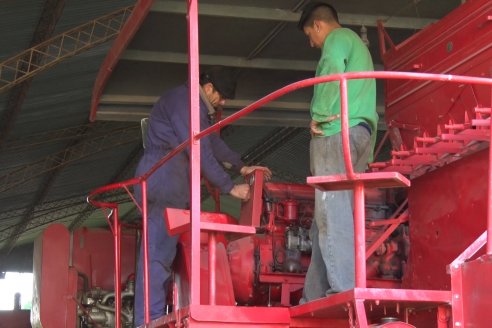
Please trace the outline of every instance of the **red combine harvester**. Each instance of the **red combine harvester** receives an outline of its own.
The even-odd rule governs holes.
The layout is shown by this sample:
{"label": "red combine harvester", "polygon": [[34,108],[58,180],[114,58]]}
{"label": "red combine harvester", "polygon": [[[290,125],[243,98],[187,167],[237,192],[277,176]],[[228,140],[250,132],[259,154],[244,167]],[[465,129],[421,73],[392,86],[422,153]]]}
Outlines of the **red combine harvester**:
{"label": "red combine harvester", "polygon": [[[190,139],[198,140],[288,92],[321,82],[340,81],[342,102],[341,115],[345,164],[350,162],[346,93],[347,80],[355,78],[381,78],[386,80],[386,112],[387,134],[393,149],[390,160],[371,164],[370,172],[357,174],[346,164],[346,174],[323,177],[308,177],[307,184],[265,183],[259,171],[249,178],[253,197],[242,206],[239,220],[225,214],[200,212],[200,174],[192,174],[191,211],[168,209],[167,222],[170,233],[181,234],[171,293],[169,314],[152,322],[146,318],[149,327],[474,327],[490,327],[487,310],[492,309],[492,154],[490,144],[492,29],[492,2],[488,0],[469,0],[448,16],[399,45],[394,45],[381,24],[379,28],[382,55],[387,72],[350,73],[310,79],[291,84],[269,95],[204,131],[198,131],[198,120],[192,117]],[[112,209],[108,217],[113,234],[83,230],[76,232],[72,239],[59,225],[49,228],[36,245],[35,258],[37,297],[33,303],[34,326],[65,327],[131,327],[135,241],[134,234],[122,234],[118,216],[118,204],[100,202],[95,199],[102,193],[139,184],[145,191],[147,178],[177,152],[189,146],[192,155],[198,152],[195,142],[187,141],[164,158],[144,176],[101,188],[91,193],[88,200],[97,207]],[[323,190],[354,189],[356,284],[354,289],[297,306],[310,257],[309,229],[313,211],[313,187]],[[192,90],[198,90],[197,40],[192,37],[197,25],[197,3],[189,0],[190,54],[190,84]],[[142,206],[143,242],[147,240],[146,206]],[[199,172],[199,162],[192,161],[192,172]],[[55,236],[62,239],[63,247],[58,246]],[[109,265],[109,258],[114,258],[115,266]]]}

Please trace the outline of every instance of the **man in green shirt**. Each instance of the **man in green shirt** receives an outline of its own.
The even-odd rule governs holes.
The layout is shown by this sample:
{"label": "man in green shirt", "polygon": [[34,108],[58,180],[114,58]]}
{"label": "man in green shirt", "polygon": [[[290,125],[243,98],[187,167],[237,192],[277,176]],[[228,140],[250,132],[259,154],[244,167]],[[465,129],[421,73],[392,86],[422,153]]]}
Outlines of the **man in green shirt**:
{"label": "man in green shirt", "polygon": [[[353,191],[322,192],[316,189],[314,218],[310,233],[312,244],[311,262],[306,277],[301,303],[310,301],[355,287],[354,252],[353,201]],[[321,55],[316,72],[316,76],[358,71],[373,71],[373,64],[369,51],[357,34],[339,24],[336,10],[331,5],[321,2],[309,3],[304,9],[298,25],[308,38],[311,46],[321,49]],[[340,107],[340,91],[338,82],[315,84],[311,107],[311,118],[310,129],[312,136],[310,144],[310,159],[311,173],[315,176],[324,176],[345,173],[341,136]],[[348,80],[348,102],[350,146],[354,171],[363,172],[372,158],[377,128],[378,116],[376,110],[376,91],[374,79]]]}

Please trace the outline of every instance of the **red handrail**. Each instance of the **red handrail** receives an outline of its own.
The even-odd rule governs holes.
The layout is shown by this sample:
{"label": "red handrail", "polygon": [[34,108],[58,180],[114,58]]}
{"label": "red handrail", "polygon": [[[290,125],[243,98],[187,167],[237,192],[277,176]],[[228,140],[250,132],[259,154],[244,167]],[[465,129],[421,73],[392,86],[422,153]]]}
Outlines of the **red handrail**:
{"label": "red handrail", "polygon": [[[345,80],[374,78],[389,79],[402,79],[449,82],[471,84],[488,85],[492,86],[492,79],[488,78],[474,77],[456,75],[423,73],[399,72],[374,71],[372,72],[356,72],[337,74],[306,79],[292,83],[267,95],[233,114],[196,134],[193,139],[198,140],[234,122],[276,99],[284,95],[293,91],[320,83],[333,82]],[[97,207],[101,207],[114,208],[118,203],[107,203],[94,200],[95,196],[111,190],[119,189],[128,186],[134,185],[148,179],[155,171],[169,160],[187,147],[190,143],[190,138],[178,146],[165,156],[150,169],[144,175],[121,182],[108,185],[99,188],[91,192],[88,197],[88,202]],[[342,122],[347,119],[347,109],[342,107],[341,116]]]}
{"label": "red handrail", "polygon": [[[298,89],[321,83],[340,82],[341,99],[342,144],[347,177],[351,179],[356,179],[351,163],[348,126],[347,80],[375,78],[390,79],[403,79],[447,82],[486,85],[492,86],[492,79],[476,77],[442,74],[374,71],[375,72],[354,72],[310,78],[293,83],[273,92],[230,116],[216,123],[203,131],[196,133],[190,127],[190,138],[181,144],[165,156],[148,171],[144,175],[121,182],[105,186],[92,191],[88,197],[88,202],[96,207],[117,209],[118,203],[101,202],[93,199],[98,195],[108,191],[123,188],[128,191],[127,187],[131,185],[142,184],[142,208],[144,255],[144,262],[145,324],[150,322],[148,307],[149,299],[148,264],[147,215],[147,194],[146,185],[148,178],[171,158],[190,145],[193,149],[197,146],[189,144],[191,137],[195,144],[202,138],[234,122],[270,102],[286,94]],[[356,286],[365,286],[365,246],[355,250],[356,264],[355,268],[356,280]],[[359,203],[354,213],[355,227],[356,237],[364,241],[364,210]],[[199,216],[199,207],[192,203],[192,250],[194,245],[199,239],[200,226],[193,223],[199,221],[194,218]],[[192,263],[191,285],[192,295],[192,304],[196,304],[199,299],[199,288],[196,287],[199,282],[199,268],[195,271]],[[492,254],[492,202],[489,201],[487,220],[487,253]],[[492,147],[490,147],[489,180],[489,199],[492,194]],[[363,195],[363,183],[355,185],[355,194]],[[199,163],[199,148],[198,151],[198,162],[195,157],[191,162],[192,171],[195,164]],[[115,276],[119,281],[119,269],[117,265]],[[366,245],[358,240],[355,244]],[[194,195],[194,187],[192,187],[192,195]],[[120,258],[118,253],[114,259]],[[196,89],[198,90],[198,85],[194,83]],[[193,213],[194,208],[198,213]],[[122,302],[118,298],[116,302]],[[196,170],[198,175],[200,170]],[[119,249],[114,250],[119,253]],[[117,312],[117,316],[121,315]]]}

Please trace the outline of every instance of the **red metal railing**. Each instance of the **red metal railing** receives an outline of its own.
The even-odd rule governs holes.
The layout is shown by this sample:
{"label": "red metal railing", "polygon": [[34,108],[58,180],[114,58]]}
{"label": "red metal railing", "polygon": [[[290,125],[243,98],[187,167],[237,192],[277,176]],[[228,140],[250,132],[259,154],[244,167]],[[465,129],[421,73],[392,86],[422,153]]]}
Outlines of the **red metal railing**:
{"label": "red metal railing", "polygon": [[[264,97],[241,110],[200,132],[194,133],[191,139],[184,142],[164,157],[142,176],[118,183],[102,187],[90,193],[87,200],[96,207],[113,209],[114,222],[117,222],[117,203],[111,203],[99,202],[94,198],[98,195],[111,190],[124,188],[129,193],[128,186],[140,184],[142,189],[142,204],[141,208],[143,225],[144,261],[144,282],[146,323],[150,322],[148,307],[149,297],[148,278],[147,197],[146,183],[148,178],[171,158],[190,145],[191,151],[191,169],[196,175],[191,184],[192,209],[191,213],[192,251],[195,255],[195,261],[192,260],[191,285],[192,296],[191,300],[192,304],[199,304],[199,284],[200,280],[199,269],[199,243],[200,223],[199,148],[199,140],[204,137],[232,123],[274,100],[290,92],[319,83],[340,81],[341,101],[342,142],[347,178],[352,179],[357,179],[352,169],[348,131],[347,80],[372,78],[421,80],[486,85],[492,86],[492,79],[451,75],[420,73],[394,72],[355,72],[353,73],[338,74],[307,79],[290,84]],[[364,232],[364,209],[356,207],[354,215],[356,235],[356,287],[365,286],[365,237],[360,235]],[[487,253],[492,255],[492,202],[489,201],[487,221]],[[194,71],[190,74],[191,80],[191,89],[195,89],[195,94],[189,95],[196,98],[192,108],[196,112],[199,107],[198,100],[198,72]],[[119,249],[116,249],[115,261],[117,265],[115,269],[116,286],[120,286],[119,267]],[[492,180],[490,176],[492,169],[492,147],[489,164],[489,195],[492,194]],[[363,195],[363,184],[356,184],[354,198]],[[114,229],[115,235],[115,246],[117,246],[119,229]],[[195,124],[190,129],[192,133],[199,126]],[[209,263],[210,271],[214,270],[214,263]],[[212,255],[209,260],[215,261]],[[195,245],[197,249],[195,253],[193,250]],[[190,116],[198,118],[197,114]],[[117,319],[120,313],[116,311]],[[117,304],[121,301],[117,298]]]}

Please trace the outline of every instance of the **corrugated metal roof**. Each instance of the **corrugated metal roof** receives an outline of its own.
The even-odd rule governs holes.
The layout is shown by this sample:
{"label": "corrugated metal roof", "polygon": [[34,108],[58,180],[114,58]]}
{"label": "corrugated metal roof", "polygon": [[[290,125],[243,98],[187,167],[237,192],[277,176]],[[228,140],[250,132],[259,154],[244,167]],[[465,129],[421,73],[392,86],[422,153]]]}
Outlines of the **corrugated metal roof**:
{"label": "corrugated metal roof", "polygon": [[45,1],[21,0],[14,1],[3,1],[0,5],[0,44],[1,48],[0,53],[0,62],[10,57],[18,54],[19,52],[28,48],[32,39],[33,32],[39,20],[43,3]]}

